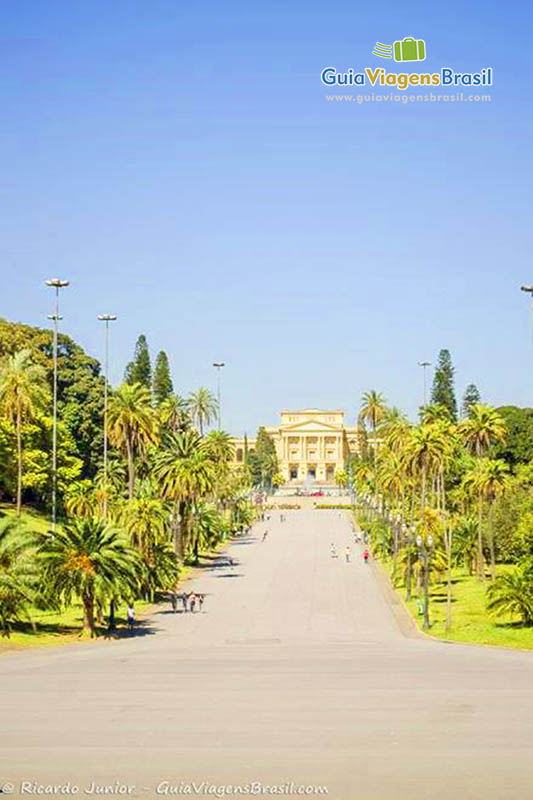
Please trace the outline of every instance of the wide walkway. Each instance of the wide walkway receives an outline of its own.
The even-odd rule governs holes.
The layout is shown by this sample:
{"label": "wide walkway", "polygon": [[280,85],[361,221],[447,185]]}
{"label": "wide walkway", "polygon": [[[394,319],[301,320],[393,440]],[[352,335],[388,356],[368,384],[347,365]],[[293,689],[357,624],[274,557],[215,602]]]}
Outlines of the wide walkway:
{"label": "wide walkway", "polygon": [[[348,516],[332,511],[297,511],[256,526],[253,535],[229,546],[236,566],[212,565],[195,578],[195,588],[208,594],[203,614],[171,614],[166,608],[155,615],[142,634],[125,641],[77,645],[53,650],[6,654],[0,660],[0,782],[12,781],[18,795],[21,779],[42,784],[70,782],[80,786],[80,796],[92,781],[135,785],[135,796],[154,797],[169,781],[178,797],[188,793],[187,780],[196,782],[189,796],[205,797],[210,783],[242,785],[254,780],[269,786],[287,784],[328,787],[328,797],[349,800],[432,798],[530,798],[533,784],[533,655],[526,653],[445,644],[403,635],[370,566],[363,565],[359,548],[353,546]],[[352,545],[352,561],[344,560],[345,544]],[[330,558],[330,543],[335,542],[339,558]],[[266,542],[262,542],[263,529],[270,529]]]}

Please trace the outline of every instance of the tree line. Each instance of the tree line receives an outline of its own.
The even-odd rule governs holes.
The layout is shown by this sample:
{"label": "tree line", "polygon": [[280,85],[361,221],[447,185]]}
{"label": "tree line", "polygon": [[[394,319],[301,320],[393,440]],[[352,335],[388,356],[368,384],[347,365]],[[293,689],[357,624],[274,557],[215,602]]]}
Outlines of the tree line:
{"label": "tree line", "polygon": [[[174,392],[166,353],[158,353],[153,375],[145,336],[139,336],[132,362],[126,366],[124,383],[109,392],[107,423],[108,450],[107,470],[103,464],[103,381],[98,364],[67,336],[59,335],[58,400],[58,491],[62,515],[57,530],[39,534],[10,514],[0,521],[0,625],[5,633],[35,607],[63,608],[77,598],[84,607],[84,630],[93,636],[96,622],[108,607],[110,623],[117,602],[141,596],[153,599],[157,591],[174,590],[183,564],[197,562],[202,549],[213,547],[236,529],[250,525],[255,509],[249,498],[253,479],[247,465],[234,469],[232,439],[225,431],[207,430],[218,414],[217,399],[204,387],[184,397]],[[4,500],[12,500],[19,516],[23,500],[44,511],[48,508],[51,485],[51,433],[52,339],[49,331],[0,321],[0,447],[3,455],[0,487]]]}
{"label": "tree line", "polygon": [[531,444],[533,411],[508,407],[497,409],[483,404],[475,385],[467,388],[459,417],[453,382],[453,369],[448,351],[441,351],[429,405],[421,407],[418,424],[414,424],[397,408],[388,406],[385,397],[377,391],[369,391],[363,396],[359,417],[363,446],[360,454],[350,459],[346,470],[357,493],[360,522],[369,530],[373,549],[377,557],[392,561],[393,580],[403,579],[408,601],[416,584],[420,588],[422,579],[446,584],[446,629],[452,625],[452,568],[462,563],[469,573],[487,584],[487,610],[496,614],[515,615],[525,624],[533,623],[533,522],[533,452],[520,434],[527,428]]}

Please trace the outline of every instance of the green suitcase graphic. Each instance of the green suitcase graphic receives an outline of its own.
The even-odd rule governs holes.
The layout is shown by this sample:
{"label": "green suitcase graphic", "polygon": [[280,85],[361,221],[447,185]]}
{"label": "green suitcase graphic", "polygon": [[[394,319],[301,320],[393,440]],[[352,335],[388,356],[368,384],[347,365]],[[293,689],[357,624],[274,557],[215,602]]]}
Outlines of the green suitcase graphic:
{"label": "green suitcase graphic", "polygon": [[402,40],[394,42],[394,60],[398,62],[405,61],[424,61],[426,56],[425,40],[416,40],[411,37],[407,37]]}

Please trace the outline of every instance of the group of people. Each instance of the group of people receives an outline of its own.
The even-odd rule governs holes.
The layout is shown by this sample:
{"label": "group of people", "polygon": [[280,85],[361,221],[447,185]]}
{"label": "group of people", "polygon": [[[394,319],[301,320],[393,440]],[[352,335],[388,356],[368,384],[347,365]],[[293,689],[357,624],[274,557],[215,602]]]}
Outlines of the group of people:
{"label": "group of people", "polygon": [[182,604],[182,608],[183,612],[189,612],[194,613],[198,609],[199,613],[202,611],[205,598],[205,593],[192,592],[182,592],[178,594],[174,592],[171,593],[170,598],[173,612],[176,613],[178,609],[178,599]]}
{"label": "group of people", "polygon": [[[351,549],[348,544],[344,549],[345,560],[347,563],[351,563]],[[331,558],[338,558],[338,555],[335,543],[331,542]],[[370,554],[368,548],[365,547],[363,554],[363,559],[365,563],[368,563]],[[356,542],[358,541],[356,538]]]}

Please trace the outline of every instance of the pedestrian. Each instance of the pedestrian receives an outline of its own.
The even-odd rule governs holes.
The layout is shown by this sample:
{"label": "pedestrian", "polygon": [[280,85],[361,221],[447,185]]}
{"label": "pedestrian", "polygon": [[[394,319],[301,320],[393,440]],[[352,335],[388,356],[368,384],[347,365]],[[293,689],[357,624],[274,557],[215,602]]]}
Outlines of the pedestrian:
{"label": "pedestrian", "polygon": [[170,594],[170,599],[173,613],[176,613],[177,609],[177,598],[176,594],[173,590]]}
{"label": "pedestrian", "polygon": [[345,551],[345,556],[346,562],[350,562],[350,547],[348,546],[346,546]]}
{"label": "pedestrian", "polygon": [[188,594],[184,591],[181,595],[182,604],[184,612],[188,612]]}
{"label": "pedestrian", "polygon": [[134,631],[133,630],[135,623],[135,612],[134,608],[132,604],[129,604],[127,608],[127,621],[128,627],[130,631]]}
{"label": "pedestrian", "polygon": [[263,535],[262,542],[266,542],[265,541],[268,535],[268,530],[269,529],[265,530]]}
{"label": "pedestrian", "polygon": [[337,556],[336,548],[334,543],[331,543],[331,556],[332,558],[336,558]]}
{"label": "pedestrian", "polygon": [[365,548],[363,555],[364,561],[366,563],[368,563],[369,557],[369,553],[368,549]]}
{"label": "pedestrian", "polygon": [[199,611],[202,612],[204,600],[205,598],[205,594],[201,593],[202,594],[198,594]]}
{"label": "pedestrian", "polygon": [[194,593],[190,593],[189,598],[189,607],[191,612],[193,613],[195,612],[196,602],[197,599],[195,594]]}

